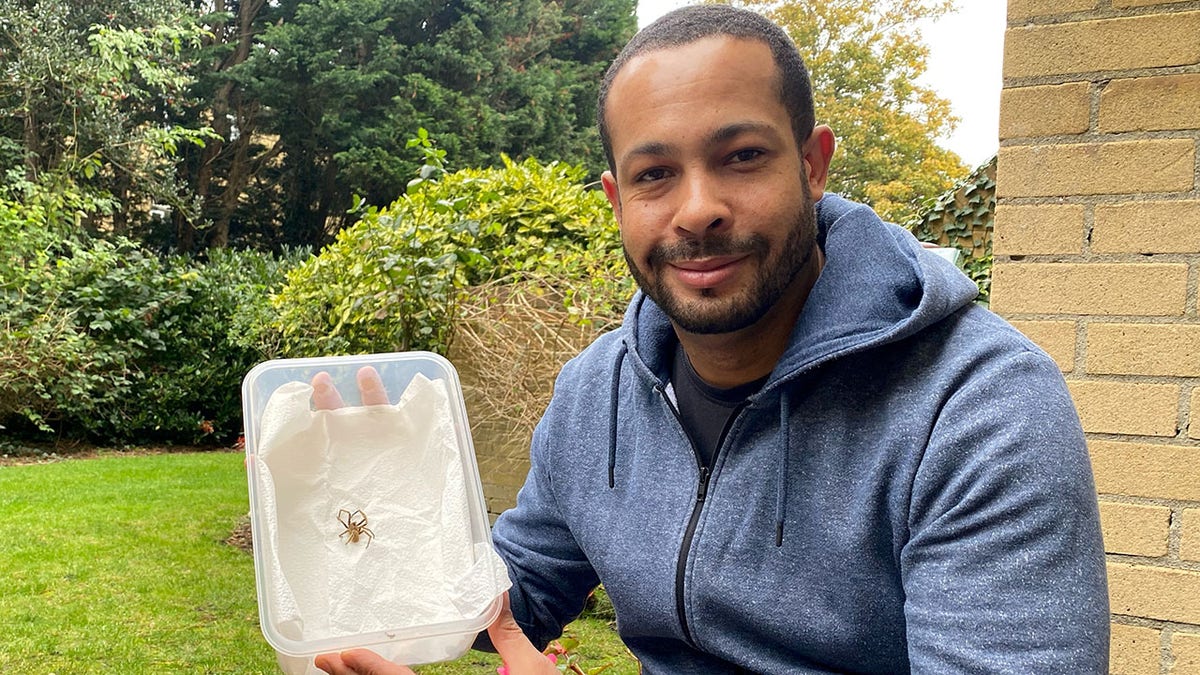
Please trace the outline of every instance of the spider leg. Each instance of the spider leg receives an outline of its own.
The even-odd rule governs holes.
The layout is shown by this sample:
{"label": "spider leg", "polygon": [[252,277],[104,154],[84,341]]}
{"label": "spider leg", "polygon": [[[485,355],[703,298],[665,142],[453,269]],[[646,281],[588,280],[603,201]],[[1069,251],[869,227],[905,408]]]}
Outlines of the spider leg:
{"label": "spider leg", "polygon": [[374,536],[373,532],[369,529],[365,527],[361,527],[361,533],[366,535],[368,538],[366,548],[369,548],[370,544],[373,540]]}

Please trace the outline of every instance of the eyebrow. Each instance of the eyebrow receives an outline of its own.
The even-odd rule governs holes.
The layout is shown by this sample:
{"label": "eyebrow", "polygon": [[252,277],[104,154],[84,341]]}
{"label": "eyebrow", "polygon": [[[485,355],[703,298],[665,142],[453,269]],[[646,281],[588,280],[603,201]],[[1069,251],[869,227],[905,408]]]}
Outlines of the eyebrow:
{"label": "eyebrow", "polygon": [[655,141],[650,141],[634,147],[624,154],[621,160],[623,164],[639,156],[660,156],[673,154],[675,146],[665,142]]}
{"label": "eyebrow", "polygon": [[[704,141],[708,145],[714,145],[729,141],[743,134],[755,132],[767,134],[775,139],[778,135],[773,127],[765,123],[752,121],[730,123],[718,128],[709,134]],[[649,141],[631,149],[623,155],[621,162],[625,163],[639,156],[661,156],[674,154],[677,147],[673,144],[661,141]]]}
{"label": "eyebrow", "polygon": [[728,141],[742,134],[754,132],[767,134],[775,138],[777,134],[772,126],[761,122],[747,121],[745,122],[737,122],[722,126],[711,133],[706,140],[710,144],[716,144]]}

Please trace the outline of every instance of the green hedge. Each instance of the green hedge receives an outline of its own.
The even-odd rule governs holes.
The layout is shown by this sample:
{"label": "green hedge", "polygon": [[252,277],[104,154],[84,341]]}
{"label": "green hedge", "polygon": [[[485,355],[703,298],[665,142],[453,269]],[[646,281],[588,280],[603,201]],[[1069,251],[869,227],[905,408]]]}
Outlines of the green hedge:
{"label": "green hedge", "polygon": [[[287,284],[275,298],[277,328],[287,355],[299,356],[423,349],[444,353],[453,337],[455,312],[464,293],[487,281],[512,276],[549,275],[583,285],[626,277],[616,269],[623,264],[616,224],[602,192],[584,186],[585,169],[556,162],[543,165],[531,158],[517,164],[505,156],[503,169],[462,169],[436,180],[418,179],[407,194],[386,207],[365,209],[358,223],[340,233],[336,241],[289,274]],[[627,289],[616,280],[617,292],[627,297]]]}
{"label": "green hedge", "polygon": [[99,443],[228,442],[241,432],[240,380],[254,364],[267,358],[426,349],[447,353],[454,332],[456,309],[479,288],[502,289],[506,281],[550,279],[568,317],[583,324],[599,304],[607,311],[625,303],[632,289],[620,252],[618,230],[602,193],[583,184],[585,169],[560,163],[514,162],[505,157],[502,169],[465,169],[441,176],[441,153],[424,142],[428,163],[407,194],[385,208],[362,208],[359,221],[316,257],[302,250],[282,255],[212,249],[204,260],[155,255],[129,239],[87,237],[69,209],[49,209],[0,199],[0,365],[0,422],[8,434],[82,436]]}
{"label": "green hedge", "polygon": [[0,313],[7,323],[0,339],[0,420],[11,431],[80,435],[99,442],[174,442],[227,441],[241,433],[240,380],[247,370],[267,355],[269,340],[252,326],[261,324],[269,308],[269,294],[280,285],[286,268],[295,264],[297,255],[281,258],[262,253],[214,251],[206,262],[159,257],[124,239],[55,238],[51,228],[12,204],[0,204],[0,233],[10,233],[19,222],[23,234],[0,242]]}

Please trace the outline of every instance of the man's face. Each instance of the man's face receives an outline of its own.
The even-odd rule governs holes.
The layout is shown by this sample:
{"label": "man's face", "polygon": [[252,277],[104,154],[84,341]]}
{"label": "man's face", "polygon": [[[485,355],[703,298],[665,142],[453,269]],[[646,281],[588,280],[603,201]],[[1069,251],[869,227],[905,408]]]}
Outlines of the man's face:
{"label": "man's face", "polygon": [[679,47],[649,52],[628,62],[614,81],[605,106],[617,175],[605,174],[603,184],[619,221],[626,258],[637,283],[683,331],[707,334],[733,332],[755,324],[790,290],[815,250],[815,217],[801,151],[796,145],[788,112],[778,98],[777,71],[768,47],[760,42],[713,36]]}

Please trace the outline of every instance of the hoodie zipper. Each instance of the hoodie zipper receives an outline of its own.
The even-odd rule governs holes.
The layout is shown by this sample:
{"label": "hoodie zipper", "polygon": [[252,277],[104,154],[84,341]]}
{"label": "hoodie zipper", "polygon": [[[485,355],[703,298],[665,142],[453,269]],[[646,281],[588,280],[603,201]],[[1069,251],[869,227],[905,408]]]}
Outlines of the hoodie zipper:
{"label": "hoodie zipper", "polygon": [[[700,453],[684,427],[680,413],[667,395],[664,388],[659,387],[659,392],[668,408],[674,416],[691,448],[699,469],[699,479],[695,502],[681,543],[676,570],[675,592],[677,612],[685,640],[695,646],[695,642],[686,615],[686,609],[684,597],[684,585],[687,562],[701,511],[706,499],[709,483],[712,476],[710,469],[703,464]],[[745,407],[744,402],[733,410],[727,421],[720,437],[712,459],[714,465],[735,419]]]}

